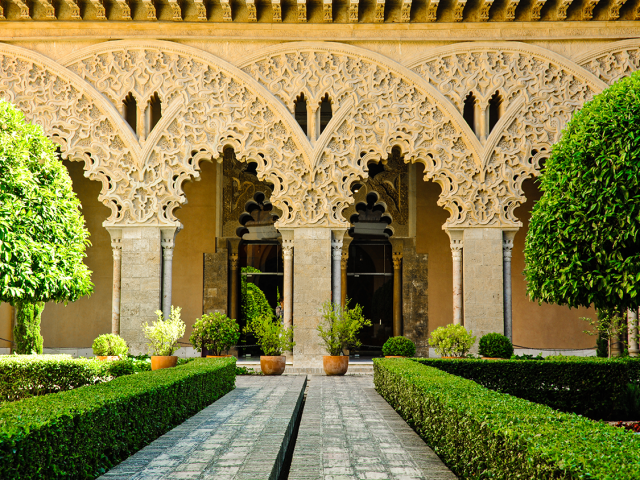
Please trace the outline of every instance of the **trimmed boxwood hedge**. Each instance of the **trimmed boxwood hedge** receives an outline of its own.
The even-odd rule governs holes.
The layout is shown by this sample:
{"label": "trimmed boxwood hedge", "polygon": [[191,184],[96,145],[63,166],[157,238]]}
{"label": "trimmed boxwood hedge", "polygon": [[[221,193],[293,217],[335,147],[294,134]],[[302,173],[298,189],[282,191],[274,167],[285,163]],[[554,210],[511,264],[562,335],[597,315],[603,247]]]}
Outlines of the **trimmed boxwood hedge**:
{"label": "trimmed boxwood hedge", "polygon": [[0,476],[3,480],[68,478],[87,479],[95,478],[233,389],[235,385],[235,358],[199,359],[179,367],[125,376],[94,386],[86,386],[64,392],[7,403],[0,407]]}
{"label": "trimmed boxwood hedge", "polygon": [[520,361],[516,360],[505,360],[501,361],[421,359],[417,360],[421,363],[470,380],[490,389],[546,405],[558,410],[584,415],[594,419],[611,419],[620,420],[639,412],[628,412],[629,384],[640,384],[640,360],[587,358],[568,357],[565,359]]}
{"label": "trimmed boxwood hedge", "polygon": [[487,389],[474,382],[410,360],[398,359],[392,360],[374,359],[374,381],[376,389],[425,440],[460,479],[598,479],[637,480],[640,476],[640,438],[631,432],[577,415],[563,413],[542,405]]}

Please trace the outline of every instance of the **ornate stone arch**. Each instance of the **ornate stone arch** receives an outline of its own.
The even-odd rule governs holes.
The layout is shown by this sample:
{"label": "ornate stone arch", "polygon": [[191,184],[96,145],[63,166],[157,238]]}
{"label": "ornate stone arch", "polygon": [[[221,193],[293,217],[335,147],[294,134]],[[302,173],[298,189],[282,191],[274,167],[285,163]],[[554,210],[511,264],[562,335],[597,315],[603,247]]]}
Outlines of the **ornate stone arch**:
{"label": "ornate stone arch", "polygon": [[142,144],[141,177],[150,194],[145,197],[156,203],[159,224],[180,225],[172,211],[186,200],[182,188],[184,179],[198,176],[198,162],[204,159],[220,158],[225,147],[234,147],[238,160],[245,161],[249,158],[258,162],[257,175],[275,185],[271,201],[284,212],[281,224],[295,217],[307,215],[313,224],[313,216],[326,216],[326,210],[298,211],[292,206],[304,193],[311,174],[311,147],[299,126],[281,103],[247,74],[217,57],[191,47],[164,41],[115,41],[100,44],[77,52],[62,61],[68,68],[99,88],[114,102],[121,103],[129,92],[136,91],[137,98],[148,99],[156,93],[165,104],[163,117]]}
{"label": "ornate stone arch", "polygon": [[0,44],[0,96],[16,105],[29,121],[39,124],[51,139],[60,145],[64,157],[78,161],[84,161],[85,176],[102,182],[102,190],[98,199],[113,211],[107,222],[119,222],[128,215],[126,205],[122,202],[121,189],[129,182],[131,174],[135,171],[140,153],[140,149],[132,132],[112,105],[96,90],[76,75],[44,56],[26,49],[6,44]]}
{"label": "ornate stone arch", "polygon": [[487,223],[508,227],[517,227],[521,225],[512,213],[525,199],[521,186],[523,181],[530,176],[539,174],[539,161],[547,156],[574,111],[606,87],[605,83],[583,68],[562,56],[536,46],[515,42],[493,43],[458,44],[440,48],[409,61],[407,66],[441,91],[461,112],[466,94],[472,92],[484,108],[494,92],[498,92],[506,103],[503,116],[483,143],[480,154],[482,167],[473,194],[476,211],[498,210],[502,215]]}
{"label": "ornate stone arch", "polygon": [[[367,160],[387,158],[394,146],[401,148],[407,162],[419,161],[425,165],[426,178],[435,180],[443,188],[439,203],[452,214],[447,224],[475,224],[482,220],[469,208],[474,177],[480,173],[480,143],[460,114],[435,88],[416,74],[390,59],[370,51],[347,45],[325,42],[303,42],[284,44],[264,50],[244,61],[239,67],[255,78],[291,109],[296,99],[302,92],[312,105],[318,104],[324,95],[328,94],[336,108],[331,121],[313,146],[314,183],[310,185],[305,201],[313,203],[330,201],[329,225],[346,226],[341,212],[353,201],[349,187],[355,181],[366,176]],[[491,212],[491,218],[501,213]]]}
{"label": "ornate stone arch", "polygon": [[592,73],[602,81],[610,85],[621,78],[630,74],[640,68],[640,39],[630,39],[611,43],[605,46],[586,53],[579,56],[574,59],[575,63],[581,66]]}

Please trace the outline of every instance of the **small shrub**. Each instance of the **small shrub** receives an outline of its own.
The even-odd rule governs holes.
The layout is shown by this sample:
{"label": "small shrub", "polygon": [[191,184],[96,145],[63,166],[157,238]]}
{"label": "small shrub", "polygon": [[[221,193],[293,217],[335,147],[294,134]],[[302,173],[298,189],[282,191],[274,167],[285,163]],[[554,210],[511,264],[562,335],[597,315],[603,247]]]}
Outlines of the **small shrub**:
{"label": "small shrub", "polygon": [[119,336],[114,334],[105,334],[97,337],[93,343],[92,348],[94,355],[101,356],[126,356],[128,353],[128,347],[125,340]]}
{"label": "small shrub", "polygon": [[415,344],[409,339],[403,336],[398,336],[394,337],[390,337],[385,343],[382,348],[382,351],[385,356],[401,356],[410,357],[415,356],[415,350],[416,352]]}
{"label": "small shrub", "polygon": [[464,357],[472,347],[476,340],[476,338],[471,330],[467,331],[463,325],[450,324],[445,327],[439,327],[432,332],[429,340],[429,344],[434,347],[437,353],[442,356]]}
{"label": "small shrub", "polygon": [[295,345],[293,341],[293,327],[286,328],[278,321],[270,315],[255,318],[250,322],[247,325],[244,329],[245,333],[252,333],[256,338],[257,343],[259,344],[265,356],[281,356],[283,351],[291,351]]}
{"label": "small shrub", "polygon": [[479,342],[479,354],[485,357],[510,359],[514,351],[512,343],[506,336],[498,333],[489,333],[482,336]]}
{"label": "small shrub", "polygon": [[170,318],[166,320],[163,317],[163,313],[159,310],[155,312],[158,318],[151,326],[146,323],[142,326],[145,337],[151,342],[148,345],[150,354],[156,356],[171,356],[179,347],[177,344],[178,340],[184,335],[186,326],[180,317],[181,308],[177,307],[171,306]]}
{"label": "small shrub", "polygon": [[357,336],[363,326],[371,326],[371,322],[364,317],[361,306],[357,304],[352,308],[348,308],[348,299],[344,308],[338,304],[329,301],[324,303],[320,310],[323,318],[317,327],[318,334],[323,341],[326,349],[331,356],[339,356],[343,354],[343,349],[360,347],[361,343]]}
{"label": "small shrub", "polygon": [[237,322],[226,315],[219,312],[206,314],[197,320],[193,327],[193,331],[190,338],[191,343],[199,353],[203,347],[212,352],[212,354],[218,356],[236,344],[240,337],[240,331]]}

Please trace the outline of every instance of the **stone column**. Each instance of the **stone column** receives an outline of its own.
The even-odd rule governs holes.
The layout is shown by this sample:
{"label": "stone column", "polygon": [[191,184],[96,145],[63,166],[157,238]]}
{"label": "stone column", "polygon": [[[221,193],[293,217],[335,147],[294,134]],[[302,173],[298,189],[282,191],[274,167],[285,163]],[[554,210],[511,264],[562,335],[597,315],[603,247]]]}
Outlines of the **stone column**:
{"label": "stone column", "polygon": [[342,296],[342,284],[341,265],[342,253],[344,230],[334,230],[332,233],[331,247],[332,251],[332,300],[335,304],[341,302]]}
{"label": "stone column", "polygon": [[161,229],[161,244],[163,253],[162,294],[162,310],[164,318],[168,319],[170,315],[172,302],[172,261],[174,246],[174,241],[176,230],[175,228]]}
{"label": "stone column", "polygon": [[393,336],[398,336],[402,335],[402,306],[401,302],[402,282],[401,272],[402,260],[403,257],[401,252],[396,252],[394,251],[392,255],[394,269],[393,286]]}
{"label": "stone column", "polygon": [[[463,271],[463,299],[464,324],[467,329],[472,330],[479,340],[482,335],[491,332],[504,333],[503,268],[503,231],[498,228],[478,228],[464,228]],[[474,351],[478,351],[476,342]]]}
{"label": "stone column", "polygon": [[320,310],[324,302],[330,300],[332,291],[331,260],[331,247],[332,233],[330,228],[324,227],[298,227],[293,229],[295,245],[294,280],[294,302],[293,309],[296,313],[295,319],[294,338],[296,344],[294,348],[294,366],[322,368],[322,357],[326,352],[317,333],[316,328],[321,318]]}
{"label": "stone column", "polygon": [[353,238],[349,236],[343,237],[343,241],[341,259],[341,293],[340,304],[342,308],[345,308],[347,299],[347,282],[348,284],[347,272],[349,253],[350,245],[353,239]]}
{"label": "stone column", "polygon": [[230,314],[230,318],[238,320],[239,289],[239,266],[238,253],[229,253],[230,271],[230,309],[229,307]]}
{"label": "stone column", "polygon": [[628,339],[629,347],[628,349],[630,357],[638,357],[640,352],[638,344],[638,316],[637,309],[628,309]]}
{"label": "stone column", "polygon": [[463,325],[463,236],[463,231],[459,230],[446,230],[450,238],[450,246],[452,251],[453,269],[453,323],[457,325]]}
{"label": "stone column", "polygon": [[108,231],[111,235],[111,242],[113,257],[113,276],[112,299],[112,333],[116,335],[120,335],[120,319],[121,285],[122,245],[121,230],[117,229],[115,229]]}
{"label": "stone column", "polygon": [[516,231],[505,231],[503,234],[503,273],[504,295],[504,335],[513,341],[512,330],[512,290],[511,267],[511,262],[513,245],[513,241]]}
{"label": "stone column", "polygon": [[283,267],[283,300],[284,314],[283,321],[285,327],[288,328],[292,326],[293,312],[293,230],[285,230],[281,231],[282,237]]}

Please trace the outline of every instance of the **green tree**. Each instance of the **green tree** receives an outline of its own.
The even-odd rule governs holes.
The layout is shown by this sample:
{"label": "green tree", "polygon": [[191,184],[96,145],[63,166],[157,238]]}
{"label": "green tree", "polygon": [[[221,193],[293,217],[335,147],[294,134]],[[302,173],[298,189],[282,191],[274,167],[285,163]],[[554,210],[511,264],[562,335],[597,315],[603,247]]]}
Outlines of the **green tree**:
{"label": "green tree", "polygon": [[23,114],[8,102],[0,100],[0,301],[12,304],[18,311],[15,335],[18,353],[42,353],[42,338],[40,334],[40,315],[46,301],[73,301],[92,292],[91,273],[83,262],[89,234],[84,225],[80,204],[73,191],[69,175],[56,153],[54,145],[44,134],[39,126],[26,123]]}
{"label": "green tree", "polygon": [[[241,275],[241,313],[247,324],[251,323],[255,319],[263,317],[271,318],[274,314],[272,307],[269,304],[264,292],[252,282],[248,282],[246,275]],[[252,267],[243,267],[241,270],[242,273],[262,273],[259,269]]]}
{"label": "green tree", "polygon": [[640,75],[636,72],[597,95],[572,117],[558,143],[554,145],[540,180],[543,196],[534,207],[525,245],[526,275],[528,294],[535,300],[574,307],[591,306],[619,317],[629,308],[637,308],[640,302]]}

